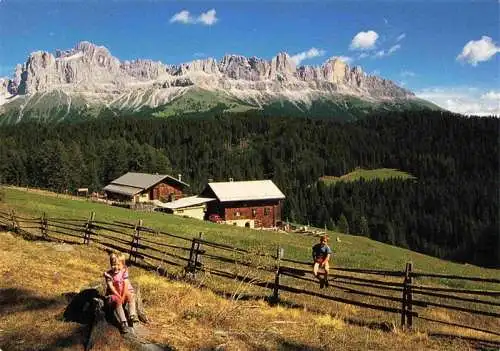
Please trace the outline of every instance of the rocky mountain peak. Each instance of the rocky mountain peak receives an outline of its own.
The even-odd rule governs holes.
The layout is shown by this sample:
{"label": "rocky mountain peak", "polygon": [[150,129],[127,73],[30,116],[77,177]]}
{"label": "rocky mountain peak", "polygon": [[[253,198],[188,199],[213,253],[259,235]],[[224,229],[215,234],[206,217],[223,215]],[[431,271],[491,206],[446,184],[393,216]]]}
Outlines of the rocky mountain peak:
{"label": "rocky mountain peak", "polygon": [[288,53],[284,52],[279,52],[277,56],[272,59],[271,64],[270,78],[273,79],[280,77],[279,79],[284,79],[289,78],[294,76],[296,72],[296,65],[294,60],[292,60]]}
{"label": "rocky mountain peak", "polygon": [[121,61],[112,55],[106,47],[96,45],[87,41],[77,43],[74,48],[66,50],[56,50],[55,55],[44,51],[38,51],[31,54],[24,65],[18,64],[11,80],[2,83],[3,94],[17,95],[30,94],[58,89],[68,92],[111,95],[122,94],[147,89],[159,90],[151,103],[156,105],[178,95],[190,87],[200,87],[204,89],[223,92],[253,101],[280,99],[303,99],[308,102],[314,97],[339,94],[355,96],[371,100],[407,98],[414,95],[410,92],[397,86],[393,82],[377,77],[367,76],[359,66],[351,67],[339,58],[330,59],[320,66],[298,66],[288,53],[280,52],[270,60],[254,57],[247,58],[241,55],[226,55],[218,62],[212,58],[201,59],[178,65],[167,65],[160,62],[144,59]]}

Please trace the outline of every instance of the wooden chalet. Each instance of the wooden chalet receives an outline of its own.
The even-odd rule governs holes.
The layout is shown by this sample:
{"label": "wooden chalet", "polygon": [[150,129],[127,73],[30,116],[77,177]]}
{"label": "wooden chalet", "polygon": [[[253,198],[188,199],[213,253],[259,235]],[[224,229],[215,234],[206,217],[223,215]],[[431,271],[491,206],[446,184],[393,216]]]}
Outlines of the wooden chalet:
{"label": "wooden chalet", "polygon": [[117,201],[137,203],[144,202],[150,202],[154,200],[168,201],[172,201],[183,197],[189,185],[181,180],[168,175],[137,173],[129,172],[124,175],[114,180],[103,189],[106,194],[108,199]]}
{"label": "wooden chalet", "polygon": [[279,226],[281,222],[282,207],[285,196],[275,184],[270,180],[258,180],[254,181],[244,181],[214,182],[208,183],[206,187],[199,196],[207,198],[214,198],[217,200],[207,203],[207,210],[205,219],[215,218],[219,218],[227,224],[231,224],[245,227],[256,228],[270,228]]}

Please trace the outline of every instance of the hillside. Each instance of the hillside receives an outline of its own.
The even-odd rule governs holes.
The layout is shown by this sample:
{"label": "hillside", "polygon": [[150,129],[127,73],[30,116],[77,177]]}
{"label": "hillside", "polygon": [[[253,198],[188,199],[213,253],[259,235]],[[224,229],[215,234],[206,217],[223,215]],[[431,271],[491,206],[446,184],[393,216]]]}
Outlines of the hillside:
{"label": "hillside", "polygon": [[[161,346],[166,350],[315,350],[356,350],[368,348],[372,350],[385,350],[389,348],[404,348],[408,350],[437,349],[442,350],[468,350],[470,346],[466,341],[432,338],[424,333],[404,333],[395,329],[385,332],[344,322],[343,316],[349,316],[354,310],[347,307],[336,316],[308,312],[304,310],[279,307],[269,307],[264,301],[244,301],[237,298],[227,300],[212,293],[183,283],[170,281],[132,267],[131,272],[132,282],[141,284],[146,311],[153,321],[144,328],[148,333],[147,340]],[[64,322],[59,319],[68,302],[61,296],[95,284],[107,267],[107,257],[103,252],[92,248],[57,244],[28,242],[5,233],[0,233],[0,273],[3,277],[0,287],[3,317],[0,321],[0,347],[5,350],[18,351],[30,349],[45,350],[82,350],[83,327],[76,323]],[[100,351],[119,349],[125,351],[132,349],[115,331],[97,346]],[[37,270],[38,279],[25,279],[31,270]]]}
{"label": "hillside", "polygon": [[[365,348],[379,350],[400,346],[412,350],[426,349],[455,350],[467,349],[479,340],[496,340],[491,335],[455,327],[418,323],[415,333],[407,333],[397,330],[399,316],[366,310],[340,303],[323,302],[297,296],[292,300],[300,303],[291,304],[287,297],[283,295],[285,306],[270,307],[259,297],[247,300],[246,296],[253,291],[249,285],[230,281],[224,283],[209,275],[203,277],[193,287],[180,282],[172,282],[132,266],[131,274],[135,282],[140,283],[146,303],[146,310],[154,320],[148,327],[148,341],[179,350],[212,349],[223,343],[224,350],[335,350],[341,345],[346,350]],[[56,320],[67,302],[60,295],[94,285],[107,265],[106,255],[95,246],[88,247],[36,242],[32,243],[1,233],[2,237],[0,245],[0,272],[5,277],[0,286],[9,305],[5,310],[9,318],[0,321],[0,344],[10,350],[22,350],[28,347],[72,350],[80,341],[80,331],[77,325]],[[58,218],[85,218],[91,210],[96,211],[96,219],[102,221],[118,220],[132,222],[140,218],[149,226],[187,237],[202,230],[208,239],[248,248],[257,247],[261,250],[272,250],[279,244],[285,247],[285,257],[303,259],[309,256],[310,245],[317,239],[294,234],[263,232],[214,224],[157,213],[139,213],[71,198],[62,195],[6,188],[4,202],[0,205],[0,209],[9,208],[24,216],[56,213]],[[498,271],[450,263],[355,236],[330,233],[331,237],[338,237],[340,241],[332,242],[335,251],[334,266],[397,269],[407,260],[413,260],[416,270],[490,277],[497,277]],[[450,322],[481,324],[481,319],[432,308],[430,316]],[[457,335],[466,336],[470,340],[432,338],[430,334]],[[39,273],[40,280],[26,280],[26,271],[35,267]],[[120,342],[124,351],[129,348],[115,334],[102,349],[106,350],[114,342]],[[202,286],[233,298],[226,300],[205,289],[199,290],[195,286]],[[31,322],[42,316],[45,323],[41,328],[34,329]],[[456,285],[446,279],[439,282],[439,286]],[[482,282],[462,285],[481,289]],[[342,290],[332,288],[332,294],[343,296]],[[483,320],[483,328],[488,328],[489,320]],[[27,302],[37,300],[35,308]]]}
{"label": "hillside", "polygon": [[358,181],[362,179],[366,181],[375,180],[380,180],[393,179],[393,178],[405,180],[406,179],[417,179],[413,176],[411,174],[393,169],[385,169],[387,168],[368,170],[359,168],[354,170],[354,171],[339,177],[331,176],[322,176],[319,180],[329,185],[338,182],[351,182]]}
{"label": "hillside", "polygon": [[[31,216],[40,216],[43,212],[63,218],[77,218],[86,219],[92,211],[96,211],[96,220],[109,221],[117,220],[133,223],[142,218],[146,226],[190,238],[197,236],[199,232],[203,232],[206,239],[245,248],[252,247],[258,247],[273,253],[278,245],[285,248],[285,257],[300,260],[308,260],[310,256],[310,247],[316,242],[317,238],[288,233],[263,231],[217,224],[210,222],[153,212],[138,212],[88,201],[80,198],[73,199],[64,195],[12,188],[4,188],[5,198],[0,207],[13,209],[20,214]],[[402,269],[407,261],[412,261],[416,270],[438,273],[495,278],[498,274],[498,270],[481,268],[473,265],[467,265],[450,262],[393,246],[377,242],[369,238],[328,231],[332,238],[339,238],[340,242],[332,242],[332,247],[335,252],[334,264],[344,267],[358,267],[380,269]],[[464,286],[480,288],[481,283],[468,283]],[[444,284],[454,284],[450,281],[443,281]]]}
{"label": "hillside", "polygon": [[[59,124],[55,125],[28,123],[0,127],[0,179],[3,183],[73,192],[82,186],[98,192],[109,182],[130,171],[136,172],[181,175],[194,194],[200,193],[209,178],[215,181],[271,179],[286,196],[282,219],[336,230],[341,217],[345,217],[350,232],[360,233],[373,239],[446,259],[498,268],[500,261],[498,250],[498,197],[490,190],[498,188],[498,140],[499,120],[492,118],[467,118],[453,114],[427,111],[385,114],[350,123],[321,120],[267,116],[249,110],[229,116],[218,115],[207,118],[112,118],[91,120],[85,123]],[[357,169],[396,169],[416,177],[418,181],[409,181],[400,177],[363,181],[337,182],[329,186],[317,180],[324,175],[339,177]],[[210,101],[209,95],[200,94],[197,101]],[[191,108],[198,108],[197,102],[192,99]]]}

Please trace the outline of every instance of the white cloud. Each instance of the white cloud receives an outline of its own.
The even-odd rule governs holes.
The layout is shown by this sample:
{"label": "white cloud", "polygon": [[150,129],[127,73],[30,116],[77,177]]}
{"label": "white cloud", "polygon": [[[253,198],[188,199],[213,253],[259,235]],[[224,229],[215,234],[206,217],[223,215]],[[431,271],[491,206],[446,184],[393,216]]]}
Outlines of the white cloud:
{"label": "white cloud", "polygon": [[408,70],[403,70],[402,72],[401,70],[400,76],[403,77],[414,77],[417,75],[413,72]]}
{"label": "white cloud", "polygon": [[210,26],[216,23],[219,20],[216,16],[216,9],[211,9],[206,12],[202,13],[198,16],[193,16],[189,11],[185,10],[180,11],[180,12],[173,15],[170,20],[170,23],[194,24],[198,24],[197,23]]}
{"label": "white cloud", "polygon": [[193,57],[197,58],[206,57],[207,55],[205,53],[201,52],[195,52],[193,55]]}
{"label": "white cloud", "polygon": [[487,61],[493,57],[496,53],[500,52],[500,48],[494,43],[490,37],[483,35],[481,39],[476,41],[472,40],[467,43],[463,48],[461,53],[455,58],[460,61],[464,61],[469,63],[473,66],[475,66],[480,62]]}
{"label": "white cloud", "polygon": [[380,70],[376,69],[375,70],[371,72],[371,76],[372,75],[380,76],[380,72],[381,74]]}
{"label": "white cloud", "polygon": [[197,22],[201,23],[205,25],[209,25],[210,26],[214,24],[218,21],[218,18],[216,16],[216,10],[214,9],[212,9],[208,11],[204,13],[203,13],[198,17]]}
{"label": "white cloud", "polygon": [[495,101],[500,104],[500,91],[496,92],[494,91],[490,91],[486,93],[482,95],[481,94],[481,99],[487,100],[491,100]]}
{"label": "white cloud", "polygon": [[189,12],[190,11],[184,10],[180,11],[182,12],[177,13],[171,17],[170,22],[171,23],[179,22],[180,23],[187,24],[194,23],[194,19]]}
{"label": "white cloud", "polygon": [[363,32],[359,32],[352,40],[350,47],[351,50],[366,50],[373,49],[377,40],[379,36],[375,31],[371,30],[369,31]]}
{"label": "white cloud", "polygon": [[399,44],[395,44],[397,45],[393,45],[388,51],[388,55],[389,55],[395,52],[401,48],[401,45]]}
{"label": "white cloud", "polygon": [[329,59],[338,59],[348,64],[352,63],[355,60],[351,57],[345,56],[333,56]]}
{"label": "white cloud", "polygon": [[401,48],[401,46],[400,44],[396,44],[391,47],[386,51],[384,50],[380,50],[376,52],[373,56],[375,58],[383,58],[383,57],[392,55],[395,52]]}
{"label": "white cloud", "polygon": [[370,56],[366,53],[361,53],[358,57],[358,59],[362,59],[367,57]]}
{"label": "white cloud", "polygon": [[402,40],[407,36],[405,35],[407,34],[403,33],[396,38],[396,42],[398,42]]}
{"label": "white cloud", "polygon": [[299,65],[303,60],[312,58],[320,56],[322,56],[325,54],[325,50],[317,49],[313,47],[307,51],[301,52],[292,56],[291,59],[296,63],[294,64]]}
{"label": "white cloud", "polygon": [[443,88],[428,88],[416,92],[417,97],[428,100],[450,111],[467,115],[487,116],[492,115],[500,116],[500,104],[498,98],[500,95],[500,91],[492,91],[486,92],[476,88],[452,87],[447,87]]}

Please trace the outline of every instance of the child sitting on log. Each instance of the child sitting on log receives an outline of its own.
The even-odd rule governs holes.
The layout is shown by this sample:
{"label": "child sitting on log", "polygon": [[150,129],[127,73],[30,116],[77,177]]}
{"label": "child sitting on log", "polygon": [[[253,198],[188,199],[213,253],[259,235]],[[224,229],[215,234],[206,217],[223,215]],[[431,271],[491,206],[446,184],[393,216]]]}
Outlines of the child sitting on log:
{"label": "child sitting on log", "polygon": [[127,303],[131,324],[138,322],[139,320],[137,316],[135,299],[134,294],[134,290],[128,278],[128,270],[126,266],[125,257],[123,254],[111,253],[109,257],[111,269],[105,272],[104,275],[107,287],[106,292],[106,300],[113,309],[120,326],[120,330],[123,334],[128,332],[128,323],[123,306]]}

